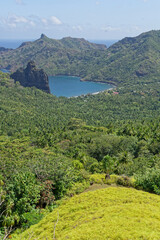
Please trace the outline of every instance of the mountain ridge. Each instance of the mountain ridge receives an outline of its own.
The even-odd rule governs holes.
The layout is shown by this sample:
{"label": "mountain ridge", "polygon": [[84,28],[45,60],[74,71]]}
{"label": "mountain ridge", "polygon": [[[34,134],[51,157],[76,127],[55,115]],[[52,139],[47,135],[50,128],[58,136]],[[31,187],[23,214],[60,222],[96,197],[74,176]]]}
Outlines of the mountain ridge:
{"label": "mountain ridge", "polygon": [[[2,52],[0,55],[0,68],[5,68],[13,72],[17,70],[17,69],[21,67],[25,68],[28,62],[28,61],[32,60],[36,62],[37,66],[44,69],[49,75],[64,74],[64,69],[71,67],[73,60],[77,66],[80,60],[85,58],[89,58],[91,62],[91,57],[94,51],[101,52],[101,49],[106,49],[106,46],[92,43],[83,39],[79,39],[67,37],[60,40],[51,39],[46,36],[43,33],[40,38],[32,42],[25,42],[20,45],[17,49],[13,49],[6,52],[8,53]],[[67,69],[67,71],[70,76],[70,73]]]}
{"label": "mountain ridge", "polygon": [[104,45],[94,44],[89,42],[82,38],[77,38],[65,37],[60,40],[50,39],[46,35],[42,34],[40,38],[32,42],[28,42],[22,43],[20,47],[14,50],[0,51],[0,68],[5,68],[13,72],[20,67],[25,67],[29,60],[34,60],[39,68],[43,68],[48,75],[72,75],[81,77],[82,80],[89,81],[97,81],[110,83],[122,86],[129,85],[133,85],[141,83],[145,83],[145,84],[156,81],[159,81],[160,69],[160,30],[153,30],[148,32],[140,34],[139,36],[133,38],[129,37],[123,39],[114,44],[107,49]]}

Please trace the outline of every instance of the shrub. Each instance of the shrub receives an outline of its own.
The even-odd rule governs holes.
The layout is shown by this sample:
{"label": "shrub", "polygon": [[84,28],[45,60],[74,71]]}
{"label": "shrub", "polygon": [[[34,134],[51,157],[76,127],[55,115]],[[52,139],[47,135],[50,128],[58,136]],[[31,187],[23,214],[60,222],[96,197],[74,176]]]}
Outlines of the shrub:
{"label": "shrub", "polygon": [[32,173],[27,172],[23,172],[18,174],[13,175],[11,179],[10,178],[10,183],[7,188],[8,196],[9,200],[13,200],[12,201],[14,205],[15,206],[11,209],[16,212],[20,215],[28,211],[30,211],[35,207],[38,202],[40,198],[40,195],[41,187],[39,183],[37,181],[34,174]]}
{"label": "shrub", "polygon": [[106,179],[106,183],[110,185],[115,183],[116,184],[117,184],[118,176],[116,175],[110,175],[110,178]]}
{"label": "shrub", "polygon": [[23,225],[22,223],[22,228],[24,229],[28,228],[32,225],[37,224],[43,217],[44,216],[40,209],[34,209],[30,212],[28,212],[23,215],[25,220],[24,221]]}
{"label": "shrub", "polygon": [[53,181],[49,180],[47,180],[41,184],[42,186],[42,190],[40,194],[41,196],[39,204],[41,205],[39,206],[44,208],[46,206],[50,205],[55,199],[55,197],[53,193],[54,188],[53,185],[54,185]]}
{"label": "shrub", "polygon": [[105,174],[101,174],[97,173],[98,174],[92,174],[90,177],[90,183],[102,184],[106,183]]}
{"label": "shrub", "polygon": [[128,187],[134,187],[134,182],[135,182],[133,177],[131,178],[127,176],[119,176],[117,179],[117,184],[120,185]]}
{"label": "shrub", "polygon": [[124,176],[120,176],[113,174],[114,175],[109,175],[108,179],[106,175],[107,174],[92,174],[90,177],[90,183],[101,184],[109,184],[107,185],[115,184],[124,186],[129,187],[135,187],[135,179],[132,177]]}
{"label": "shrub", "polygon": [[146,191],[151,192],[158,194],[160,194],[160,169],[151,168],[153,169],[148,169],[145,174],[141,175],[143,174],[135,175],[135,176],[136,182],[135,180],[136,187],[143,189]]}
{"label": "shrub", "polygon": [[73,164],[73,167],[77,170],[83,169],[84,168],[82,163],[78,160],[74,160],[72,164]]}
{"label": "shrub", "polygon": [[70,190],[69,189],[66,195],[68,196],[72,196],[76,194],[82,193],[83,191],[89,187],[90,183],[86,181],[82,181],[84,182],[78,182],[74,184]]}

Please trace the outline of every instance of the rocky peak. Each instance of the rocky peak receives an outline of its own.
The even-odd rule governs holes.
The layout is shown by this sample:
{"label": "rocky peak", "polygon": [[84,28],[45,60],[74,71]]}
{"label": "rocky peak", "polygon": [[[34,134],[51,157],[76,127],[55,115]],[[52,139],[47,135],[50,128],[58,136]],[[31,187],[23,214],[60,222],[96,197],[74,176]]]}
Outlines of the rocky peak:
{"label": "rocky peak", "polygon": [[26,69],[18,69],[15,73],[11,74],[11,79],[12,77],[15,81],[15,82],[19,81],[22,86],[27,87],[33,87],[33,86],[44,91],[48,93],[50,93],[48,78],[47,74],[42,70],[44,69],[37,69],[34,61],[29,61],[31,62],[28,62]]}
{"label": "rocky peak", "polygon": [[27,66],[26,71],[29,71],[36,70],[36,65],[34,61],[29,61],[31,62],[28,62]]}
{"label": "rocky peak", "polygon": [[39,38],[44,39],[48,37],[44,34],[41,34],[41,37]]}

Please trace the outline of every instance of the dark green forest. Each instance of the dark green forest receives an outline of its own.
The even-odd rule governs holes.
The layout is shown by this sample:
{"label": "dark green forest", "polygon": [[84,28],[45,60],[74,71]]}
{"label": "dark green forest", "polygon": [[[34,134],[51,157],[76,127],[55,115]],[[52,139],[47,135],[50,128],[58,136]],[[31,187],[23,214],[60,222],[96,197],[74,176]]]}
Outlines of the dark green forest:
{"label": "dark green forest", "polygon": [[[93,175],[104,174],[115,175],[119,176],[117,183],[126,186],[133,186],[156,194],[160,194],[160,117],[160,95],[158,83],[140,84],[134,88],[130,86],[124,88],[119,86],[116,90],[119,94],[114,95],[114,91],[110,90],[96,95],[88,95],[75,98],[56,97],[35,88],[24,88],[18,82],[16,83],[10,78],[9,74],[0,73],[0,213],[0,232],[2,239],[18,227],[24,229],[37,222],[42,218],[46,211],[50,211],[57,206],[59,200],[66,196],[71,196],[76,193],[82,192],[87,186],[94,183],[94,179]],[[134,178],[134,184],[130,183],[130,177]]]}

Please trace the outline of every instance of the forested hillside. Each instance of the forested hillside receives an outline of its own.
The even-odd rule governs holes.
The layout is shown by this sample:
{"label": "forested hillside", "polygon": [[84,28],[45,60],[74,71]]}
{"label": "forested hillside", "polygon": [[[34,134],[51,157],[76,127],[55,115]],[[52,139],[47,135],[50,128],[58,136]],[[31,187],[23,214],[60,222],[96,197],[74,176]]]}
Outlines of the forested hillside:
{"label": "forested hillside", "polygon": [[[159,160],[160,152],[160,146],[159,142],[160,132],[160,123],[159,119],[160,107],[160,102],[159,91],[156,85],[150,84],[150,89],[145,84],[142,90],[136,90],[117,88],[118,94],[114,95],[114,91],[109,91],[96,95],[90,95],[67,99],[63,97],[58,98],[35,88],[24,88],[19,83],[15,83],[8,74],[0,73],[0,181],[0,192],[1,228],[0,233],[3,239],[14,229],[18,227],[24,229],[37,222],[46,214],[45,211],[53,210],[56,205],[58,200],[65,196],[72,196],[76,193],[80,193],[91,184],[100,183],[106,183],[105,174],[111,175],[110,183],[126,186],[137,187],[156,194],[160,194],[160,164]],[[44,212],[40,210],[42,208],[46,208]]]}
{"label": "forested hillside", "polygon": [[6,51],[2,49],[0,53],[0,68],[6,68],[9,70],[14,71],[21,67],[25,68],[29,60],[34,60],[39,68],[43,68],[47,74],[52,75],[63,74],[72,75],[76,75],[85,76],[88,66],[84,67],[87,63],[91,66],[91,61],[95,58],[101,56],[106,49],[105,45],[91,43],[83,39],[78,39],[69,37],[58,40],[51,39],[46,36],[43,33],[38,40],[31,42],[25,42],[18,48],[14,50],[13,49]]}
{"label": "forested hillside", "polygon": [[59,40],[51,39],[42,34],[41,38],[33,42],[28,42],[24,43],[18,48],[14,50],[9,50],[1,49],[0,54],[0,68],[6,68],[12,72],[21,67],[25,68],[29,60],[34,60],[39,68],[43,68],[48,75],[72,75],[81,77],[83,80],[108,82],[120,86],[137,86],[144,84],[159,84],[160,66],[160,31],[150,31],[133,38],[125,38],[109,47],[108,49],[103,45],[94,44],[82,39],[70,38],[70,37]]}
{"label": "forested hillside", "polygon": [[[39,222],[42,218],[59,205],[63,204],[62,198],[71,197],[87,189],[108,187],[109,185],[131,187],[142,189],[151,193],[160,194],[160,116],[159,63],[159,31],[152,31],[133,38],[126,38],[107,49],[103,46],[92,44],[82,39],[65,38],[61,40],[48,39],[44,34],[37,41],[25,43],[15,50],[0,49],[0,66],[13,70],[26,63],[30,58],[35,60],[39,67],[44,67],[49,74],[64,74],[81,76],[87,80],[104,81],[116,83],[116,89],[93,95],[80,96],[75,98],[56,97],[46,93],[34,87],[30,88],[21,86],[19,82],[15,83],[9,74],[0,72],[0,238],[4,240],[7,238],[20,239],[18,233]],[[146,236],[142,230],[137,230],[133,233],[135,237],[139,236],[143,239],[159,239],[158,233],[151,228]],[[62,233],[58,226],[55,234],[55,227],[49,227],[48,240],[54,235],[63,240]],[[77,229],[63,235],[75,239],[78,231],[84,233],[86,228],[81,231]],[[43,227],[38,230],[40,235],[45,231]],[[118,236],[125,240],[124,235],[121,231]],[[154,214],[153,218],[158,227],[157,218]],[[87,230],[91,235],[92,226]],[[138,192],[134,191],[134,196],[138,197]],[[144,203],[144,210],[147,215],[146,205]],[[52,215],[55,220],[55,210]],[[137,217],[141,219],[140,211]],[[97,191],[94,196],[99,196]],[[130,229],[128,237],[132,233]],[[21,229],[14,233],[16,229]]]}

